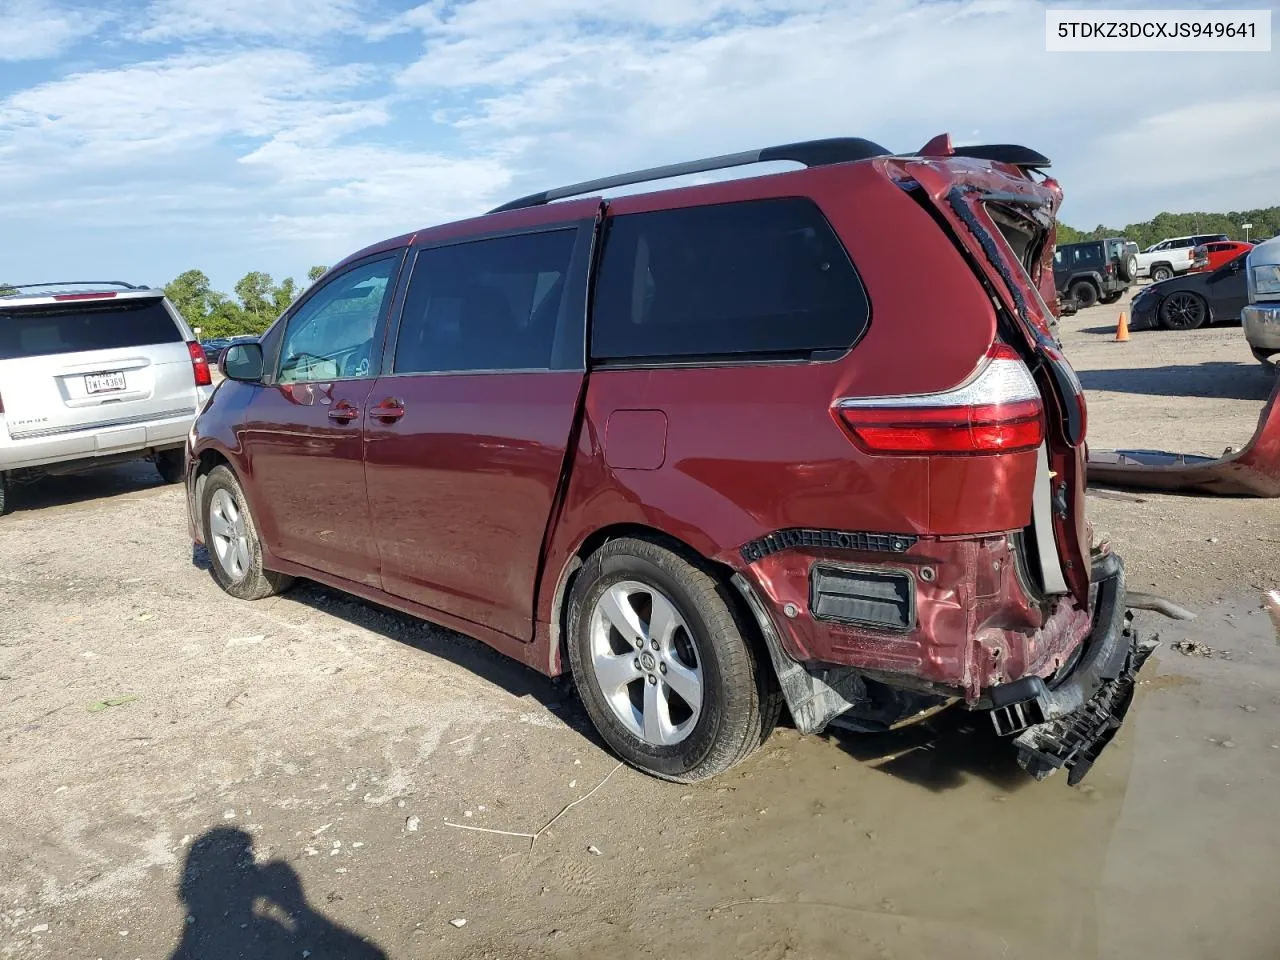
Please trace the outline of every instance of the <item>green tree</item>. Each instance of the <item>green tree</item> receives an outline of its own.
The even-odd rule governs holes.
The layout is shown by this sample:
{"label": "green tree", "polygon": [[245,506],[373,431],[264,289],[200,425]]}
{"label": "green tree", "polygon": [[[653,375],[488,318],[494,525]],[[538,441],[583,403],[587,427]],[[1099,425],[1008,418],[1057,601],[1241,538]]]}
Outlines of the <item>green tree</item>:
{"label": "green tree", "polygon": [[311,283],[315,283],[328,269],[328,267],[323,265],[316,265],[309,268],[307,275],[308,279]]}
{"label": "green tree", "polygon": [[203,328],[210,311],[214,295],[208,276],[198,269],[186,270],[164,287],[164,294],[191,326]]}
{"label": "green tree", "polygon": [[296,298],[299,292],[292,277],[288,277],[274,288],[272,295],[273,301],[273,312],[277,317],[289,307]]}
{"label": "green tree", "polygon": [[1137,243],[1141,250],[1170,237],[1198,234],[1222,233],[1235,240],[1245,240],[1242,224],[1250,223],[1249,239],[1254,242],[1280,235],[1280,206],[1241,211],[1172,213],[1163,211],[1148,221],[1129,224],[1122,228],[1100,224],[1091,231],[1084,233],[1060,222],[1058,226],[1058,242],[1067,243],[1087,239],[1099,239],[1109,236],[1122,236]]}
{"label": "green tree", "polygon": [[275,283],[269,274],[259,271],[251,271],[235,284],[234,291],[240,302],[240,306],[247,320],[255,325],[257,330],[263,330],[276,317],[275,304]]}

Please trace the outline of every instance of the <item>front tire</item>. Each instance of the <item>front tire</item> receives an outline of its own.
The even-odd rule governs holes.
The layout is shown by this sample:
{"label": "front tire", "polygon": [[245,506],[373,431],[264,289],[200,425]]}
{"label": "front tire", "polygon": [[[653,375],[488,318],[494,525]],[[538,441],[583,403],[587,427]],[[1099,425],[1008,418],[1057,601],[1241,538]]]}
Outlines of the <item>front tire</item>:
{"label": "front tire", "polygon": [[222,589],[231,596],[245,600],[257,600],[283,592],[292,584],[292,577],[264,569],[261,543],[239,481],[228,466],[217,466],[210,472],[204,484],[201,507],[201,519],[213,577]]}
{"label": "front tire", "polygon": [[649,541],[627,538],[611,541],[590,556],[576,578],[568,599],[567,638],[572,673],[584,707],[603,739],[625,762],[655,777],[685,783],[709,779],[740,762],[761,745],[776,722],[781,704],[767,660],[757,657],[748,626],[726,586],[709,573],[670,550]]}
{"label": "front tire", "polygon": [[1076,303],[1079,309],[1087,309],[1098,303],[1099,295],[1097,288],[1091,283],[1087,281],[1078,281],[1070,287],[1070,296]]}
{"label": "front tire", "polygon": [[1159,318],[1161,326],[1168,330],[1196,330],[1205,324],[1209,315],[1208,306],[1205,300],[1197,294],[1187,291],[1178,291],[1171,294],[1162,301],[1159,308]]}

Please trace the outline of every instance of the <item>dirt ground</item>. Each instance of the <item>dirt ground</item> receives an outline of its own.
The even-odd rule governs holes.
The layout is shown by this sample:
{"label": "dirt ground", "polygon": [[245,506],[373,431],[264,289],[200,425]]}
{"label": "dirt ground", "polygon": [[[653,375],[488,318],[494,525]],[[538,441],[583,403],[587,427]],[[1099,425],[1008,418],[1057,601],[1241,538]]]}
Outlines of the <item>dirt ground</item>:
{"label": "dirt ground", "polygon": [[[806,737],[781,728],[758,755],[719,780],[690,788],[659,783],[615,763],[563,691],[467,639],[312,585],[255,605],[223,596],[186,540],[183,499],[144,464],[22,488],[0,537],[0,958],[530,958],[587,956],[793,958],[1275,958],[1280,950],[1280,917],[1274,906],[1280,844],[1280,647],[1258,597],[1279,580],[1280,503],[1151,495],[1141,504],[1090,497],[1094,525],[1127,559],[1133,585],[1167,594],[1199,611],[1191,624],[1142,617],[1163,638],[1123,732],[1080,789],[1026,780],[983,718],[952,714],[895,735]],[[1249,356],[1238,326],[1185,333],[1137,332],[1126,345],[1110,339],[1119,303],[1064,320],[1064,341],[1090,393],[1091,443],[1215,452],[1247,441],[1272,381]],[[531,842],[453,825],[531,833],[605,781]],[[1208,655],[1184,655],[1171,647],[1185,637],[1208,645]]]}

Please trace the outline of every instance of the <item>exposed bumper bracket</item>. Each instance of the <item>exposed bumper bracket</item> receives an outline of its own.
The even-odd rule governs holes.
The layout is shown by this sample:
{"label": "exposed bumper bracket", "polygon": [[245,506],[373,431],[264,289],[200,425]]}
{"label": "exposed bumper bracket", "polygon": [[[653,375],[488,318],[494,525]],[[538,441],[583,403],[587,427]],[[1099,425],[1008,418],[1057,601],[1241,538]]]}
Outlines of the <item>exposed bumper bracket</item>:
{"label": "exposed bumper bracket", "polygon": [[1078,711],[1061,718],[1029,727],[1014,740],[1019,765],[1037,780],[1043,780],[1062,767],[1068,769],[1068,785],[1075,786],[1086,775],[1101,752],[1110,742],[1119,728],[1132,701],[1137,673],[1157,644],[1154,640],[1139,640],[1127,629],[1128,650],[1120,676],[1105,682],[1100,690]]}
{"label": "exposed bumper bracket", "polygon": [[1043,780],[1058,769],[1067,768],[1071,786],[1079,782],[1117,731],[1131,703],[1137,673],[1157,644],[1154,640],[1140,640],[1131,625],[1131,616],[1127,610],[1124,571],[1120,557],[1107,553],[1095,559],[1092,577],[1097,586],[1094,627],[1080,658],[1068,675],[1050,688],[1042,678],[1032,677],[989,690],[993,723],[999,735],[1014,736],[1019,764],[1037,780]]}

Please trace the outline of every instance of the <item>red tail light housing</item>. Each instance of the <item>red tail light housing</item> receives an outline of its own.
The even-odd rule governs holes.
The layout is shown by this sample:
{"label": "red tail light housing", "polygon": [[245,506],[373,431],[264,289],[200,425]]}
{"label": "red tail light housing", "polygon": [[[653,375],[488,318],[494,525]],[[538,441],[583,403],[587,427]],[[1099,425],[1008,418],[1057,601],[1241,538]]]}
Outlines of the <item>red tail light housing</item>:
{"label": "red tail light housing", "polygon": [[995,343],[974,376],[957,388],[934,394],[890,397],[850,398],[837,401],[837,417],[856,445],[869,454],[919,456],[939,455],[968,456],[1022,452],[1038,448],[1046,436],[1044,408],[1035,380],[1016,352],[1004,343]]}
{"label": "red tail light housing", "polygon": [[192,364],[195,382],[196,386],[210,386],[212,382],[211,372],[203,350],[199,343],[193,341],[187,343],[188,349]]}

